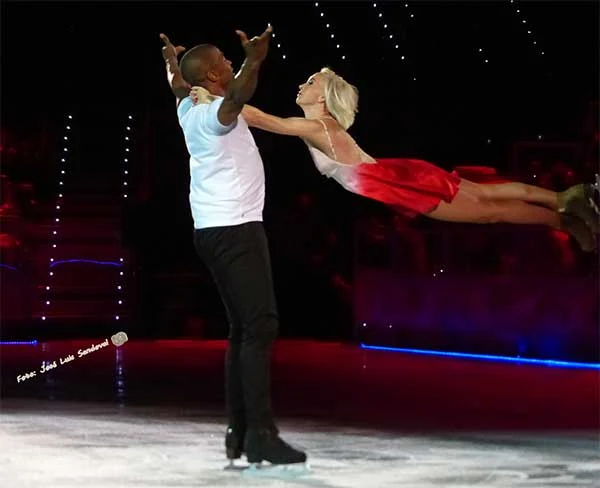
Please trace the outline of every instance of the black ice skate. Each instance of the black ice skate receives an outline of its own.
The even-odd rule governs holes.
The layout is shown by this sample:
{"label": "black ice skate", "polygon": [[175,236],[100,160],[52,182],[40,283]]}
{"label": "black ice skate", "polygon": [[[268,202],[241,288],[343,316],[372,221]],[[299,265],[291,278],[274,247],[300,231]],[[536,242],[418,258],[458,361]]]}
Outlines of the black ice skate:
{"label": "black ice skate", "polygon": [[251,468],[260,469],[262,461],[266,461],[273,465],[281,466],[298,465],[305,463],[307,458],[305,453],[292,447],[280,438],[276,429],[263,428],[258,430],[256,429],[248,430],[246,437],[246,455]]}
{"label": "black ice skate", "polygon": [[246,430],[245,427],[237,426],[230,425],[227,430],[225,440],[226,454],[228,459],[232,460],[239,459],[244,451],[244,446]]}
{"label": "black ice skate", "polygon": [[240,459],[244,451],[244,447],[246,432],[245,426],[241,426],[230,424],[227,429],[225,440],[226,454],[229,464],[225,469],[237,469],[233,460]]}

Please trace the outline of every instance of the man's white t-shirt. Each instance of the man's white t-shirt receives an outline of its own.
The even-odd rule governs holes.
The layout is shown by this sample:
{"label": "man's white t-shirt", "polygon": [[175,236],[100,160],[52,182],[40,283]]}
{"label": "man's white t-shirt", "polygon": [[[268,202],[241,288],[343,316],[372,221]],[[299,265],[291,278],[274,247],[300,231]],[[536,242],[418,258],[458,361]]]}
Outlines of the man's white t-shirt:
{"label": "man's white t-shirt", "polygon": [[177,109],[178,118],[184,134],[185,141],[190,157],[190,190],[189,199],[195,229],[212,227],[237,225],[252,221],[262,221],[265,193],[265,180],[263,163],[260,154],[247,124],[241,115],[229,126],[224,126],[219,122],[217,114],[223,98],[219,97],[211,103],[194,105],[189,96],[181,101]]}

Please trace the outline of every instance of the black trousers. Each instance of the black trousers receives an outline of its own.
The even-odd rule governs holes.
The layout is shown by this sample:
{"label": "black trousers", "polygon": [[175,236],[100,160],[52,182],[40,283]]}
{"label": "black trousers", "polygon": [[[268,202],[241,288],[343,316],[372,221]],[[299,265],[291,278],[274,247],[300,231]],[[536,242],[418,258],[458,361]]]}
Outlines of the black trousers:
{"label": "black trousers", "polygon": [[267,239],[262,222],[249,222],[242,225],[207,228],[194,231],[194,244],[197,252],[212,274],[226,309],[229,325],[228,345],[225,363],[225,382],[227,410],[231,424],[247,426],[251,428],[274,427],[271,405],[270,380],[271,346],[277,335],[279,323],[273,286],[272,273]]}

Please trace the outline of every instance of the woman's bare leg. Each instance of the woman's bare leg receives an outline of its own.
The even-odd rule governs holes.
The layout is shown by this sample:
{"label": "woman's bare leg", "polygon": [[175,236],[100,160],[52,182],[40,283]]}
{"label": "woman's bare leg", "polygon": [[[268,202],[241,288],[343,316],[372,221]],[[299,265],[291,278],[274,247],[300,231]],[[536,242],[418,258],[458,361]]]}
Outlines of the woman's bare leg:
{"label": "woman's bare leg", "polygon": [[439,206],[426,216],[439,220],[468,223],[503,223],[526,224],[536,224],[549,226],[553,228],[560,228],[560,216],[557,212],[541,206],[532,205],[518,199],[492,200],[479,196],[471,191],[471,186],[476,184],[469,182],[464,186],[465,181],[461,180],[461,185],[457,194],[451,203],[441,202]]}
{"label": "woman's bare leg", "polygon": [[517,200],[491,200],[483,199],[464,189],[461,182],[461,187],[451,203],[441,202],[437,208],[426,215],[434,219],[452,222],[487,224],[492,223],[500,223],[545,225],[555,229],[566,231],[575,238],[581,248],[585,251],[592,251],[596,249],[596,241],[594,235],[584,221],[577,217],[560,213],[541,206],[531,204]]}
{"label": "woman's bare leg", "polygon": [[518,182],[513,182],[494,184],[479,184],[461,178],[461,189],[469,192],[482,199],[491,200],[515,200],[543,205],[553,210],[558,210],[559,206],[559,193],[539,187]]}

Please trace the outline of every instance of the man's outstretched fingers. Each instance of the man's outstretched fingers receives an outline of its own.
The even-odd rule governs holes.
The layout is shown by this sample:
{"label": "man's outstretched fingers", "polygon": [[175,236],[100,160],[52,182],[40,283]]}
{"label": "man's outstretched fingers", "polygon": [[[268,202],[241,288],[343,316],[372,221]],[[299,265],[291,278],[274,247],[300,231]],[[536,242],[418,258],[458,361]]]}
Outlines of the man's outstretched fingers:
{"label": "man's outstretched fingers", "polygon": [[271,33],[272,33],[273,29],[271,25],[272,24],[268,24],[268,25],[267,29],[263,32],[262,36],[265,36]]}
{"label": "man's outstretched fingers", "polygon": [[241,41],[244,43],[248,42],[248,39],[245,33],[246,32],[244,32],[240,30],[235,30],[236,34],[240,37]]}

